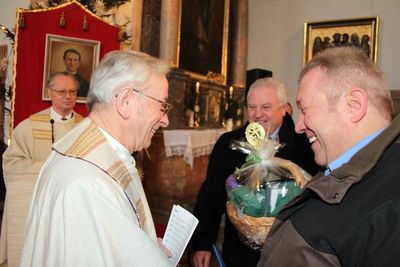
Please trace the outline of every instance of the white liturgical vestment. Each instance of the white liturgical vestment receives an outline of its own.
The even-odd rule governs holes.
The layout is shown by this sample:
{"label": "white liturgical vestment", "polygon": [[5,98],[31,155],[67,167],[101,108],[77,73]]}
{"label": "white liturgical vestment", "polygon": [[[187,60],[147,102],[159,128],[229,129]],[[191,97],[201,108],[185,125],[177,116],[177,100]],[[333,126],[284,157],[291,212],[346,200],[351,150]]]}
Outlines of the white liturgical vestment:
{"label": "white liturgical vestment", "polygon": [[21,266],[157,266],[170,266],[171,264],[158,245],[153,221],[145,195],[137,172],[130,174],[126,165],[99,128],[88,118],[54,145],[54,149],[40,172],[34,192],[28,217],[21,262]]}
{"label": "white liturgical vestment", "polygon": [[[7,190],[6,194],[5,207],[3,215],[0,243],[0,263],[7,263],[7,267],[13,267],[20,266],[19,262],[21,254],[23,238],[27,215],[33,191],[39,171],[52,150],[52,138],[56,141],[60,139],[84,118],[77,113],[73,112],[66,121],[60,120],[61,116],[54,111],[52,107],[32,115],[20,123],[12,132],[12,138],[9,146],[3,155],[3,167],[5,182]],[[53,119],[53,123],[49,122]]]}

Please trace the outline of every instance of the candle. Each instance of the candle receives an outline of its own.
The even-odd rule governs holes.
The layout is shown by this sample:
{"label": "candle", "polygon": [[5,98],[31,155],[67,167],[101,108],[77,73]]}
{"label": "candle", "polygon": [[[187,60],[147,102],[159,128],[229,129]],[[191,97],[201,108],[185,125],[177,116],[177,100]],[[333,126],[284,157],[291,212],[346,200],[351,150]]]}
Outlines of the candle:
{"label": "candle", "polygon": [[196,82],[196,94],[199,94],[200,87],[200,83],[198,82]]}
{"label": "candle", "polygon": [[233,93],[233,86],[230,86],[229,91],[229,97],[231,100]]}

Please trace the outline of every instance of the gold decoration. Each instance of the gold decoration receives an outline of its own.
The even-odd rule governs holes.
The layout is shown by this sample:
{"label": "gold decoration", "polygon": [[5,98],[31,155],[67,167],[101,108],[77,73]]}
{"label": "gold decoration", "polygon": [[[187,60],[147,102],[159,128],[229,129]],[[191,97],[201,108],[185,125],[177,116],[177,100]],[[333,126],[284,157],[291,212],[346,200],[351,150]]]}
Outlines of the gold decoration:
{"label": "gold decoration", "polygon": [[18,19],[18,24],[19,28],[23,29],[24,27],[25,29],[25,21],[23,13],[20,13],[19,20]]}
{"label": "gold decoration", "polygon": [[120,29],[118,35],[118,39],[119,41],[123,41],[124,39],[124,27],[120,27]]}
{"label": "gold decoration", "polygon": [[225,78],[225,76],[221,74],[212,72],[210,71],[208,71],[207,76],[206,75],[207,80],[220,84],[224,84]]}
{"label": "gold decoration", "polygon": [[61,28],[65,28],[66,27],[66,23],[65,16],[64,12],[62,12],[59,23],[59,25]]}
{"label": "gold decoration", "polygon": [[266,133],[262,125],[256,122],[252,122],[254,123],[251,123],[246,127],[245,134],[247,142],[251,145],[256,148],[260,146],[265,140]]}
{"label": "gold decoration", "polygon": [[195,98],[194,115],[194,127],[196,128],[200,127],[200,98],[200,83],[198,82],[196,82],[195,89],[196,87],[195,94]]}
{"label": "gold decoration", "polygon": [[[0,61],[0,71],[5,71],[7,69],[8,63],[9,63],[7,58],[5,56],[7,55],[4,55],[4,57],[5,58],[1,58]],[[0,55],[1,56],[3,56],[3,55]]]}
{"label": "gold decoration", "polygon": [[82,27],[83,31],[88,31],[89,26],[86,15],[85,15],[83,19],[83,23]]}

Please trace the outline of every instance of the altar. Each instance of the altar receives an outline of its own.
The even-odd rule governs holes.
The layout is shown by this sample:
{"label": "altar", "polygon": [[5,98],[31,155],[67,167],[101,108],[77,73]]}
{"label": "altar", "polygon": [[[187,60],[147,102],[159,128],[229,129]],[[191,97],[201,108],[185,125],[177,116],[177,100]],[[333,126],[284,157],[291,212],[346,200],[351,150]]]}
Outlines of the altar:
{"label": "altar", "polygon": [[188,129],[166,130],[156,133],[152,140],[152,144],[148,150],[149,158],[144,154],[142,164],[144,172],[143,185],[156,223],[166,223],[173,204],[178,204],[191,211],[196,201],[197,194],[205,178],[206,174],[209,156],[218,137],[226,131],[222,128],[216,129]]}

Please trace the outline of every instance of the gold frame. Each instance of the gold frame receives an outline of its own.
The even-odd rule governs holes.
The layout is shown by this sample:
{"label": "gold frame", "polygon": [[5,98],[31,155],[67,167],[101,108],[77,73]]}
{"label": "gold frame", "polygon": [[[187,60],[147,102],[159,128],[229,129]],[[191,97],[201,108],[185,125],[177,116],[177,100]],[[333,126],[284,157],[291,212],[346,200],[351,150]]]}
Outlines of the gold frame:
{"label": "gold frame", "polygon": [[[84,77],[89,83],[90,81],[91,74],[99,63],[100,51],[100,41],[71,37],[63,36],[52,34],[46,34],[45,58],[44,63],[45,67],[43,73],[42,101],[51,101],[47,94],[46,85],[47,82],[52,73],[66,70],[62,59],[62,55],[65,49],[73,48],[79,51],[82,55],[82,67],[85,71]],[[78,95],[76,102],[79,103],[86,103],[86,97],[79,97]],[[84,57],[89,54],[90,59]],[[58,55],[56,59],[54,58]]]}
{"label": "gold frame", "polygon": [[[206,80],[211,81],[225,85],[226,85],[227,80],[228,48],[229,28],[230,4],[230,0],[224,0],[224,8],[222,36],[222,40],[221,63],[221,68],[219,73],[211,72],[210,71],[205,75],[192,70],[187,69],[183,70],[193,78],[199,80]],[[184,0],[179,0],[179,16],[178,35],[176,57],[175,62],[172,64],[180,68],[179,64],[181,57],[181,40],[182,6],[182,1]]]}
{"label": "gold frame", "polygon": [[368,35],[370,37],[369,41],[370,49],[370,54],[369,56],[374,63],[377,64],[377,58],[379,34],[379,17],[378,16],[374,17],[369,17],[349,19],[308,22],[304,22],[304,35],[303,66],[312,58],[313,54],[313,46],[315,38],[319,36],[322,38],[326,36],[332,38],[334,33],[341,33],[339,34],[347,33],[350,37],[353,33],[357,33],[360,38],[364,35]]}

